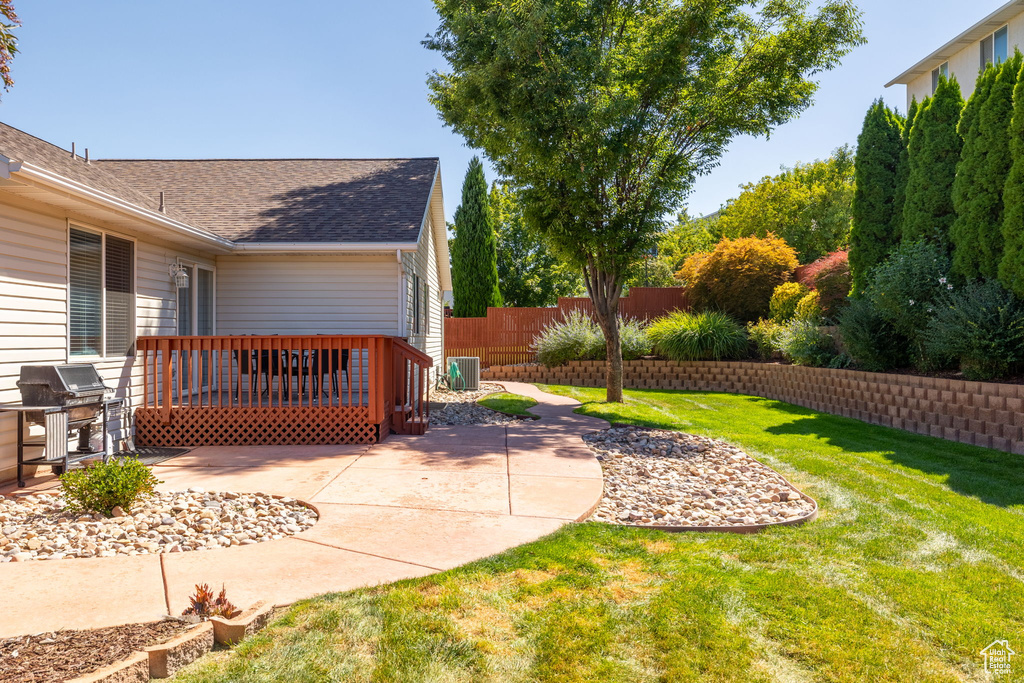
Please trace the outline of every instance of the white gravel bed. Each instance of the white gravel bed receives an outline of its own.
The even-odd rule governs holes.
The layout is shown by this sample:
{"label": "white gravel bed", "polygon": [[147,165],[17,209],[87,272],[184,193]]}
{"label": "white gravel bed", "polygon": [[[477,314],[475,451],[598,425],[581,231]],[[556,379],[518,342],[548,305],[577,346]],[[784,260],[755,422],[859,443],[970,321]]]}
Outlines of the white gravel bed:
{"label": "white gravel bed", "polygon": [[0,562],[9,562],[185,552],[251,544],[283,538],[310,529],[317,521],[316,512],[293,498],[276,498],[264,493],[207,492],[200,487],[178,492],[161,492],[139,502],[129,515],[116,508],[110,519],[100,514],[78,514],[67,511],[62,496],[43,493],[12,498],[0,497]]}
{"label": "white gravel bed", "polygon": [[442,402],[446,404],[443,408],[438,410],[432,409],[429,418],[430,424],[437,426],[450,425],[475,425],[507,424],[519,422],[519,418],[514,417],[491,410],[477,404],[478,400],[490,394],[503,391],[503,387],[497,384],[481,383],[478,391],[459,391],[437,390],[432,391],[430,397],[431,402]]}
{"label": "white gravel bed", "polygon": [[591,520],[630,525],[680,527],[720,527],[761,525],[801,519],[811,514],[815,507],[774,470],[759,463],[741,450],[721,441],[680,432],[629,427],[621,427],[586,435],[584,439],[601,462],[604,476],[604,496]]}

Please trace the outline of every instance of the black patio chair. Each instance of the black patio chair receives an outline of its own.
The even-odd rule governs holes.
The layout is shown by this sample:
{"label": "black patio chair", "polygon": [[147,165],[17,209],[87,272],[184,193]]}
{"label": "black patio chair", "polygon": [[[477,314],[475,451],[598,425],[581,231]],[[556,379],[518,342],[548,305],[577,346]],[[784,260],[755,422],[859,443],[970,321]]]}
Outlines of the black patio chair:
{"label": "black patio chair", "polygon": [[[313,376],[314,392],[319,392],[323,376],[330,375],[331,379],[331,389],[340,396],[339,370],[343,373],[348,373],[349,349],[344,349],[311,351],[304,357],[303,370],[303,390],[305,390],[305,379],[310,369]],[[328,392],[323,392],[330,397]]]}

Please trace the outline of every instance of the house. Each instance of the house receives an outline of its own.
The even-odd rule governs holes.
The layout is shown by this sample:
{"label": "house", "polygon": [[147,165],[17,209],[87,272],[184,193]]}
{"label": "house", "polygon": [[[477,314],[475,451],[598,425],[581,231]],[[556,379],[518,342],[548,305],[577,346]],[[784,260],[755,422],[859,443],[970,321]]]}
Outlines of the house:
{"label": "house", "polygon": [[[17,382],[21,364],[93,363],[131,411],[159,405],[165,419],[198,392],[198,406],[212,410],[212,402],[256,401],[247,419],[265,424],[268,407],[283,407],[318,369],[316,358],[345,355],[350,407],[370,399],[383,401],[373,378],[394,372],[373,354],[401,346],[405,358],[429,356],[439,368],[443,360],[442,296],[451,286],[439,162],[436,158],[354,159],[92,160],[0,123],[0,403],[20,400]],[[0,413],[0,480],[12,479],[16,460],[17,422],[11,413]],[[259,373],[273,372],[258,359],[282,357],[281,343],[294,346],[295,369],[276,368],[281,376],[259,395]],[[308,419],[321,422],[337,419],[342,401],[336,389],[335,403]],[[433,369],[413,381],[421,390]],[[353,341],[320,335],[360,335]]]}
{"label": "house", "polygon": [[934,92],[940,75],[955,76],[966,99],[973,92],[978,75],[988,63],[1001,61],[1012,55],[1015,49],[1024,44],[1024,0],[1011,0],[979,21],[886,84],[886,88],[898,84],[906,85],[906,105],[908,109],[913,98],[919,102]]}

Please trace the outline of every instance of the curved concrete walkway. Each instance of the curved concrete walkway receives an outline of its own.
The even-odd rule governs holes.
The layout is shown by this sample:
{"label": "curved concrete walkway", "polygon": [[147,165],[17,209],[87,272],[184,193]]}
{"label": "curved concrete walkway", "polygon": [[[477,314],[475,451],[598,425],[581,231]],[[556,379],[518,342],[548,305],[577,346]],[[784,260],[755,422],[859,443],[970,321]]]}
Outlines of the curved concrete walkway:
{"label": "curved concrete walkway", "polygon": [[[607,426],[607,422],[572,414],[579,402],[541,392],[532,385],[503,381],[507,390],[539,400],[533,411],[543,419],[504,426],[433,427],[424,436],[392,437],[374,446],[203,447],[154,467],[163,489],[178,490],[197,485],[210,490],[261,491],[299,498],[315,505],[321,516],[311,530],[282,540],[218,550],[172,554],[0,564],[0,637],[54,630],[88,628],[156,620],[166,613],[180,614],[195,584],[226,585],[230,600],[243,607],[262,599],[280,606],[321,593],[344,590],[430,574],[485,557],[544,536],[567,523],[587,518],[602,496],[601,467],[579,436]],[[52,489],[58,484],[51,477],[26,489],[3,488],[4,495]]]}

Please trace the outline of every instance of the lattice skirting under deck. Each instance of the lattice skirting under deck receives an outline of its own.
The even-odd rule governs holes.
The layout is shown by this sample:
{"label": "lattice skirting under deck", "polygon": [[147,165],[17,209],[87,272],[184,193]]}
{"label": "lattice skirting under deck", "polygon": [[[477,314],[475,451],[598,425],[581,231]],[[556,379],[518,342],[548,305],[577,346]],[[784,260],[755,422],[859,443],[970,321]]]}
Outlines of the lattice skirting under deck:
{"label": "lattice skirting under deck", "polygon": [[198,408],[174,407],[169,424],[164,424],[161,410],[149,408],[138,408],[135,413],[135,439],[138,446],[267,445],[296,445],[363,444],[377,442],[381,426],[369,422],[369,410],[364,407],[280,407],[266,408],[252,407]]}

